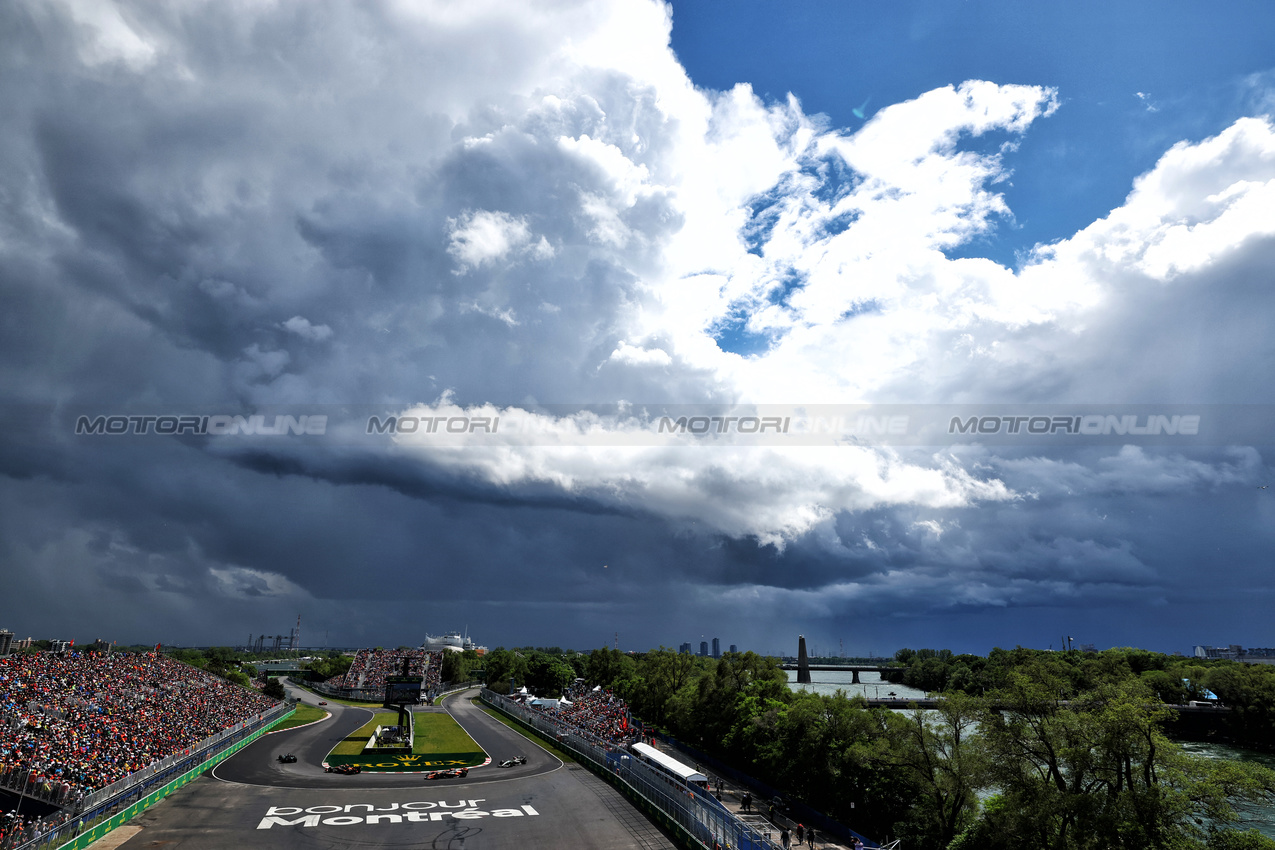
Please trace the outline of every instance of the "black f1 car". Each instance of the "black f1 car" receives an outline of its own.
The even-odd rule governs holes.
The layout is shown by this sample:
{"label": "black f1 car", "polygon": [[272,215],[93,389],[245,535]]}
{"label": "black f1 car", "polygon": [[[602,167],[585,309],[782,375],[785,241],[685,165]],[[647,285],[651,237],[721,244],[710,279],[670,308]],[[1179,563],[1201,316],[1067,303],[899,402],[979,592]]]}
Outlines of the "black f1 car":
{"label": "black f1 car", "polygon": [[325,766],[325,772],[335,773],[345,775],[361,774],[361,767],[356,764],[345,764],[343,765],[333,765]]}
{"label": "black f1 car", "polygon": [[433,780],[447,778],[467,777],[468,771],[468,767],[463,767],[440,771],[433,771],[426,775],[426,780]]}
{"label": "black f1 car", "polygon": [[296,763],[298,759],[294,754],[290,753],[282,754],[277,757],[278,762],[283,763]]}
{"label": "black f1 car", "polygon": [[526,756],[518,756],[516,757],[510,758],[500,762],[499,767],[503,768],[507,768],[526,763]]}

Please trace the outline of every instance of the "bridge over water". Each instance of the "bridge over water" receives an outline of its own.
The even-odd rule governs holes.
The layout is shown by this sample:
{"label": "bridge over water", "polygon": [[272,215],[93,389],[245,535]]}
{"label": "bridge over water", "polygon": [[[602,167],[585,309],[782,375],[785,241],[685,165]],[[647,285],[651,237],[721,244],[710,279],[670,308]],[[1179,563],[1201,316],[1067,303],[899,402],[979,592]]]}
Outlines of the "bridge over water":
{"label": "bridge over water", "polygon": [[798,670],[844,672],[852,672],[852,684],[860,684],[859,673],[864,672],[879,672],[892,668],[885,666],[857,664],[846,665],[826,664],[808,664],[803,666],[796,662],[782,662],[780,668],[786,670]]}

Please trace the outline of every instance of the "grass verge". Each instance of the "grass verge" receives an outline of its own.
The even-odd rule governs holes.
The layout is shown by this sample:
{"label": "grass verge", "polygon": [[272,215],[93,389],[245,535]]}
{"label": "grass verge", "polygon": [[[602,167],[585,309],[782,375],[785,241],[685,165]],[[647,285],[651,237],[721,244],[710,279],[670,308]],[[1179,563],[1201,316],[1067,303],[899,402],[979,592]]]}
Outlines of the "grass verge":
{"label": "grass verge", "polygon": [[413,712],[415,746],[412,754],[380,754],[364,752],[364,748],[378,725],[393,725],[397,723],[397,713],[379,712],[367,723],[333,748],[325,760],[330,764],[359,764],[366,770],[377,772],[416,771],[455,767],[480,765],[487,759],[487,755],[449,714],[433,712]]}
{"label": "grass verge", "polygon": [[286,720],[274,727],[274,731],[283,730],[312,723],[329,715],[330,714],[321,708],[302,703],[298,703],[293,715]]}
{"label": "grass verge", "polygon": [[471,752],[481,752],[481,749],[456,721],[449,714],[433,712],[418,712],[414,715],[414,726],[415,742],[414,753],[421,754]]}
{"label": "grass verge", "polygon": [[395,725],[397,721],[397,714],[388,712],[378,712],[365,724],[334,747],[329,755],[360,756],[378,725]]}
{"label": "grass verge", "polygon": [[496,710],[485,707],[480,705],[481,710],[498,721],[517,732],[525,738],[549,752],[564,762],[575,764],[576,760],[571,754],[532,732]]}
{"label": "grass verge", "polygon": [[303,684],[293,681],[289,681],[293,686],[304,690],[316,696],[323,701],[356,707],[361,707],[365,708],[383,705],[383,701],[360,701],[348,700],[327,696]]}

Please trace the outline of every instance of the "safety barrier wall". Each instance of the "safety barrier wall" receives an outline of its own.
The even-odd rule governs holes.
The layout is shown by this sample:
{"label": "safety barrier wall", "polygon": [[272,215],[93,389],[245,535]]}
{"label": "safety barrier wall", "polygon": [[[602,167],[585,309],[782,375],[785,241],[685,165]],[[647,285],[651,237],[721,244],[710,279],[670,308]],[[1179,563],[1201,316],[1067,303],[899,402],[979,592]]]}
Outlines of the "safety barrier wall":
{"label": "safety barrier wall", "polygon": [[[816,810],[797,802],[788,800],[783,813],[776,812],[771,819],[792,829],[800,822],[820,830],[825,835],[851,847],[856,837],[868,847],[875,846],[871,840]],[[737,785],[758,791],[766,798],[772,799],[783,794],[771,786],[749,775],[735,769],[718,759],[702,752],[668,735],[663,735],[662,739],[697,762],[707,766],[720,776],[724,776]]]}
{"label": "safety barrier wall", "polygon": [[487,704],[547,737],[579,759],[583,764],[610,781],[645,810],[667,826],[675,829],[694,846],[709,848],[716,846],[747,850],[776,850],[778,836],[761,830],[741,820],[706,793],[690,790],[661,771],[620,749],[601,746],[554,722],[551,713],[528,708],[489,689],[484,689],[481,698]]}
{"label": "safety barrier wall", "polygon": [[237,740],[245,729],[255,729],[292,711],[291,707],[284,704],[228,728],[179,753],[174,754],[87,796],[82,808],[90,809],[123,793],[127,793],[129,789],[169,770],[175,765],[204,753],[214,750],[228,740]]}
{"label": "safety barrier wall", "polygon": [[[306,688],[321,695],[339,699],[382,703],[385,696],[385,689],[360,689],[338,688],[330,686],[325,682],[309,682],[299,678],[286,677],[288,682],[294,685]],[[450,694],[482,684],[476,681],[459,684],[448,683],[434,693],[422,691],[422,696],[436,700]]]}
{"label": "safety barrier wall", "polygon": [[[294,706],[284,703],[206,739],[199,744],[156,763],[88,796],[71,812],[68,820],[52,829],[43,831],[22,843],[14,845],[12,850],[34,850],[45,847],[55,847],[64,842],[63,850],[85,847],[156,801],[182,786],[261,736],[293,713]],[[87,831],[80,833],[86,824],[95,824]]]}
{"label": "safety barrier wall", "polygon": [[288,677],[289,681],[310,689],[319,694],[339,699],[344,699],[356,701],[377,702],[383,702],[385,695],[385,689],[360,689],[338,688],[329,686],[324,682],[304,682]]}

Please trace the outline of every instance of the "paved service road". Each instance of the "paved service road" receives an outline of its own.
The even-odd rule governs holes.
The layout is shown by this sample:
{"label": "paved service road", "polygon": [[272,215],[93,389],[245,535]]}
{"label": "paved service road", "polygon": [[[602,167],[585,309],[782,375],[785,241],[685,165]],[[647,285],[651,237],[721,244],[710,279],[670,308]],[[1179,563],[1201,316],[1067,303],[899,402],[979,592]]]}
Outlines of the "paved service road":
{"label": "paved service road", "polygon": [[[368,720],[368,710],[330,704],[334,716],[318,724],[263,737],[218,767],[132,821],[143,829],[124,844],[124,850],[243,850],[247,847],[284,850],[360,847],[447,848],[451,850],[534,850],[538,848],[571,848],[575,850],[672,850],[673,844],[611,787],[585,769],[563,763],[542,748],[489,717],[469,701],[472,693],[449,698],[446,707],[492,759],[492,765],[471,769],[468,778],[428,781],[420,774],[364,774],[345,776],[324,773],[318,763],[335,743]],[[526,755],[527,765],[501,770],[496,763],[513,755]],[[278,764],[276,755],[287,751],[299,756],[296,764]],[[318,702],[312,694],[301,694],[305,702]]]}

